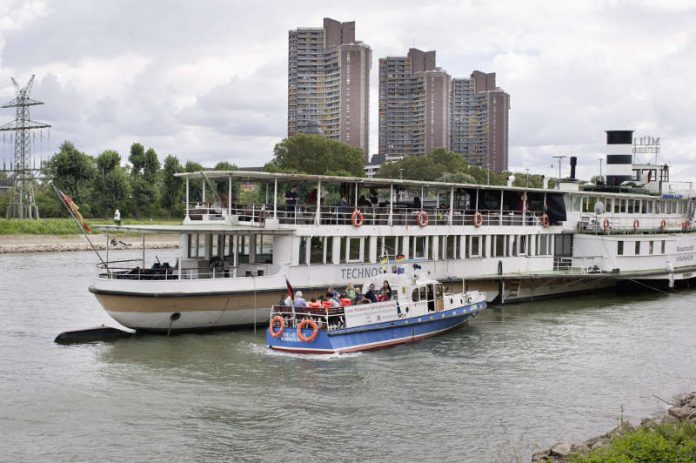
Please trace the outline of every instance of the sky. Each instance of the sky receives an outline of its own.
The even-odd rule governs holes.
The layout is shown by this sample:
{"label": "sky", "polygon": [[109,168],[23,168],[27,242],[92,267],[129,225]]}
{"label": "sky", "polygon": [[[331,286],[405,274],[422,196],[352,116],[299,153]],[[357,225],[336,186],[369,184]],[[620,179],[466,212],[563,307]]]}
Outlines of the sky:
{"label": "sky", "polygon": [[[130,145],[136,141],[156,150],[162,160],[168,153],[209,166],[223,160],[242,166],[259,166],[272,159],[273,146],[287,135],[287,32],[298,27],[321,27],[323,17],[356,22],[356,38],[372,47],[370,131],[371,153],[377,153],[378,58],[405,55],[410,47],[437,51],[437,64],[455,77],[468,77],[473,70],[497,73],[497,84],[511,95],[509,163],[511,170],[558,175],[552,155],[578,156],[580,176],[598,175],[607,129],[634,129],[636,134],[661,137],[660,162],[670,163],[674,180],[696,180],[696,90],[696,1],[666,0],[606,1],[507,1],[412,1],[353,0],[349,2],[200,0],[196,2],[172,0],[0,0],[0,104],[14,98],[11,76],[23,84],[35,73],[32,97],[46,104],[32,108],[32,118],[53,126],[33,143],[38,156],[50,157],[66,139],[91,156],[113,148],[126,159]],[[1,155],[9,164],[14,148],[0,137]],[[13,110],[1,109],[0,125],[15,119]]]}

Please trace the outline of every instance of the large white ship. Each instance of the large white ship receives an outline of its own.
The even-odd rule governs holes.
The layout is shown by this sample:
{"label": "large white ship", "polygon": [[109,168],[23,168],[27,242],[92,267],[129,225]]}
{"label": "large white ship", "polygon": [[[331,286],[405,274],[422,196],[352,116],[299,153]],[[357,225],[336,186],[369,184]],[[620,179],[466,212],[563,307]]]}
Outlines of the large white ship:
{"label": "large white ship", "polygon": [[[100,265],[91,290],[111,317],[128,328],[158,331],[206,329],[249,325],[268,320],[269,309],[286,290],[288,281],[308,298],[352,283],[357,285],[382,272],[390,272],[393,261],[412,262],[453,291],[485,290],[489,300],[502,303],[608,288],[626,281],[671,285],[692,278],[696,269],[696,232],[692,228],[696,203],[690,191],[678,191],[669,182],[667,165],[634,164],[632,131],[608,131],[607,135],[606,182],[600,185],[581,184],[572,174],[555,189],[492,186],[368,178],[337,177],[240,171],[212,171],[180,174],[186,180],[186,216],[181,225],[101,227],[107,232],[118,231],[180,235],[179,259],[167,266],[149,261],[146,256],[124,269],[122,262]],[[241,187],[255,191],[259,202],[242,203],[235,198]],[[309,191],[309,201],[296,196],[298,189]],[[225,192],[210,199],[211,190],[220,191],[223,184]]]}

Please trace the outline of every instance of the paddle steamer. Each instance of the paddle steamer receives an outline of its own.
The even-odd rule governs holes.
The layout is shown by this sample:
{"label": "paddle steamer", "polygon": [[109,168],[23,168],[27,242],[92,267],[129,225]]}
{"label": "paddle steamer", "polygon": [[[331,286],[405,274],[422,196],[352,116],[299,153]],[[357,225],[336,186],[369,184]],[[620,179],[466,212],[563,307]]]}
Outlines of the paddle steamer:
{"label": "paddle steamer", "polygon": [[[268,320],[268,310],[279,300],[288,280],[308,297],[389,272],[393,261],[416,262],[427,276],[442,283],[450,291],[484,290],[490,301],[504,303],[609,288],[626,281],[670,285],[692,278],[696,269],[696,233],[692,228],[696,205],[690,191],[676,191],[666,165],[633,163],[632,131],[611,131],[607,133],[606,180],[605,184],[583,184],[575,179],[574,171],[554,189],[460,184],[372,178],[359,178],[239,171],[211,171],[179,174],[186,181],[186,211],[182,225],[102,226],[107,235],[114,230],[152,234],[172,233],[180,235],[179,257],[174,263],[151,262],[144,254],[140,262],[100,265],[91,290],[108,313],[122,325],[138,330],[188,330],[249,325]],[[243,196],[255,195],[256,201],[242,201]]]}

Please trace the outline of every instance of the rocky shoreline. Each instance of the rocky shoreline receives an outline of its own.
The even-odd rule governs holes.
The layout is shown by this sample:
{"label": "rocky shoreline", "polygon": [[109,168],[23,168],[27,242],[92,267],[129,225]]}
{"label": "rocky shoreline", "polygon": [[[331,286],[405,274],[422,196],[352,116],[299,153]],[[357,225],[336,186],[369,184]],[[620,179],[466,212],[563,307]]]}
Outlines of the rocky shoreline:
{"label": "rocky shoreline", "polygon": [[[0,254],[19,253],[55,252],[84,251],[92,249],[83,235],[0,235]],[[171,249],[179,247],[179,235],[150,235],[145,238],[145,249]],[[142,240],[141,236],[125,235],[112,236],[115,241],[114,245],[110,245],[110,249],[142,249]],[[97,250],[106,250],[106,238],[101,235],[89,236]]]}
{"label": "rocky shoreline", "polygon": [[[637,429],[628,422],[623,422],[618,426],[605,434],[592,438],[580,443],[575,443],[561,442],[554,445],[550,448],[533,454],[531,462],[547,462],[560,463],[567,462],[571,454],[585,454],[593,450],[608,446],[612,439]],[[638,428],[653,428],[660,424],[686,422],[696,424],[696,391],[682,397],[672,404],[666,413],[659,421],[648,418],[642,420]]]}

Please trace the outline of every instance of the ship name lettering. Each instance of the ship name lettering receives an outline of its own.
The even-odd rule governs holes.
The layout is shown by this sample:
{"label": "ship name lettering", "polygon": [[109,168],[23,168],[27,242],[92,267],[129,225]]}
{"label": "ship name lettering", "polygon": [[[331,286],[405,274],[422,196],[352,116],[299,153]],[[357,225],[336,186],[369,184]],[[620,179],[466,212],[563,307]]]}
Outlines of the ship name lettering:
{"label": "ship name lettering", "polygon": [[695,246],[693,245],[689,246],[685,246],[681,247],[677,246],[677,252],[690,252],[694,251]]}
{"label": "ship name lettering", "polygon": [[341,271],[343,279],[360,279],[369,278],[375,276],[379,273],[379,268],[373,267],[354,267],[350,268],[342,268]]}

